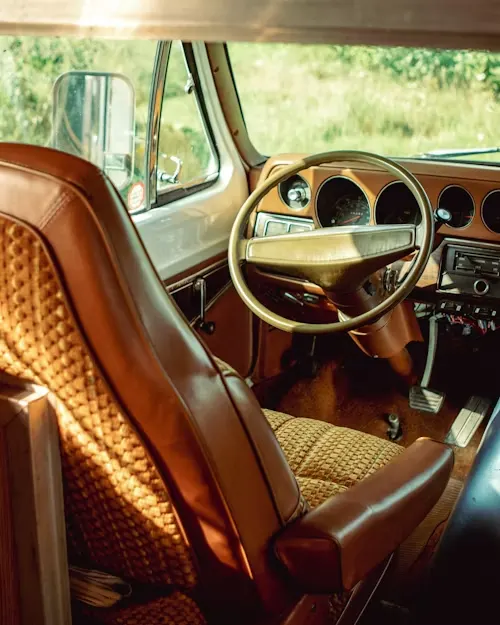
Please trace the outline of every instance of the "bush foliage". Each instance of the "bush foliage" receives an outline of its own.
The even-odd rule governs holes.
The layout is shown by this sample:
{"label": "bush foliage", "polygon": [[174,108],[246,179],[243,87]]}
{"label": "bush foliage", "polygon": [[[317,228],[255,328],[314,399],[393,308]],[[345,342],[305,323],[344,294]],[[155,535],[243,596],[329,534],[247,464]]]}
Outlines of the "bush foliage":
{"label": "bush foliage", "polygon": [[265,154],[288,151],[309,152],[336,149],[360,149],[401,156],[418,154],[432,149],[458,147],[481,147],[499,143],[498,128],[500,117],[500,55],[478,51],[354,46],[271,44],[238,44],[229,44],[233,68],[248,129],[257,147]]}
{"label": "bush foliage", "polygon": [[[311,46],[280,44],[229,44],[230,56],[249,132],[257,147],[264,153],[287,151],[318,151],[323,149],[354,148],[403,155],[441,147],[476,146],[500,143],[497,130],[500,110],[500,55],[480,51],[321,45]],[[59,74],[71,69],[121,72],[132,80],[136,93],[136,163],[143,163],[148,107],[156,43],[146,41],[113,41],[36,37],[0,37],[0,139],[51,145],[52,87]],[[170,119],[162,119],[163,133],[171,133],[172,139],[161,142],[169,154],[179,150],[184,137],[193,143],[190,155],[185,155],[186,167],[183,175],[192,176],[197,169],[209,167],[209,155],[195,107],[186,105],[184,89],[185,75],[178,71],[167,83],[166,98]]]}

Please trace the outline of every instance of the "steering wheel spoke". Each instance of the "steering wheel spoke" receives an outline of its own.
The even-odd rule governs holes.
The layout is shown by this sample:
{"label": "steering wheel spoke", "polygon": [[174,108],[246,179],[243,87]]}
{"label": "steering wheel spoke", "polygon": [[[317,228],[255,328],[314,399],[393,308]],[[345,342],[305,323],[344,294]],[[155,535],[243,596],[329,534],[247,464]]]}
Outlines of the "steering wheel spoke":
{"label": "steering wheel spoke", "polygon": [[328,291],[352,291],[362,284],[371,274],[385,266],[411,253],[416,249],[416,225],[384,225],[375,226],[333,227],[302,233],[249,239],[241,252],[245,261],[274,272],[308,280]]}

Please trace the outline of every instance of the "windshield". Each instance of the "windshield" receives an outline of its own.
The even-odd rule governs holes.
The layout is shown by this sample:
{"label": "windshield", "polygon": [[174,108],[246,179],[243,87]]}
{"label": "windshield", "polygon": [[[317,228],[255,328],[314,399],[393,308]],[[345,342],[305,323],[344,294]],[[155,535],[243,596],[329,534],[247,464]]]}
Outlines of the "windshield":
{"label": "windshield", "polygon": [[462,50],[436,50],[432,49],[318,45],[233,43],[228,48],[233,73],[250,139],[261,154],[268,155],[286,152],[317,152],[342,149],[366,150],[391,156],[408,157],[441,150],[426,157],[500,162],[496,146],[500,144],[500,54]]}

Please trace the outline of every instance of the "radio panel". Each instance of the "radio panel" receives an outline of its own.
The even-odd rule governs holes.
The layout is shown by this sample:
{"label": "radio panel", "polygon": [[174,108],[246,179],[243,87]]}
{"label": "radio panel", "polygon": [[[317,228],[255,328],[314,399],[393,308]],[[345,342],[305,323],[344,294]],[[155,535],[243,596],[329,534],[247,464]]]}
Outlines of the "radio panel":
{"label": "radio panel", "polygon": [[445,249],[442,262],[438,286],[438,291],[452,295],[466,295],[477,297],[500,298],[500,251],[495,251],[485,248],[449,245]]}

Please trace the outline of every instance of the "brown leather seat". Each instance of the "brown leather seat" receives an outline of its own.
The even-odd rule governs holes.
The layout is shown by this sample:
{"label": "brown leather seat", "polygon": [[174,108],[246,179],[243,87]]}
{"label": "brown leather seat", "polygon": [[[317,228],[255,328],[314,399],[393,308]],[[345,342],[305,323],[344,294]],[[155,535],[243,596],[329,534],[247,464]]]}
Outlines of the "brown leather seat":
{"label": "brown leather seat", "polygon": [[[322,423],[268,413],[269,423],[246,384],[231,370],[222,371],[206,348],[185,322],[161,284],[117,191],[100,171],[87,162],[50,149],[0,143],[0,368],[8,373],[49,387],[58,417],[65,491],[65,509],[70,562],[117,574],[136,584],[139,600],[124,611],[101,615],[103,622],[129,623],[202,622],[201,614],[182,603],[186,594],[195,599],[209,623],[282,622],[300,602],[307,607],[308,593],[327,595],[351,590],[360,579],[385,559],[424,517],[438,499],[448,480],[453,460],[448,447],[423,439],[404,452],[384,441]],[[179,617],[158,621],[158,601],[166,602],[170,596],[169,612],[177,599]],[[144,601],[144,589],[154,588],[154,599]],[[309,610],[295,615],[298,623],[306,618]],[[323,503],[310,512],[302,490],[311,505]],[[393,462],[361,481],[393,458]]]}

